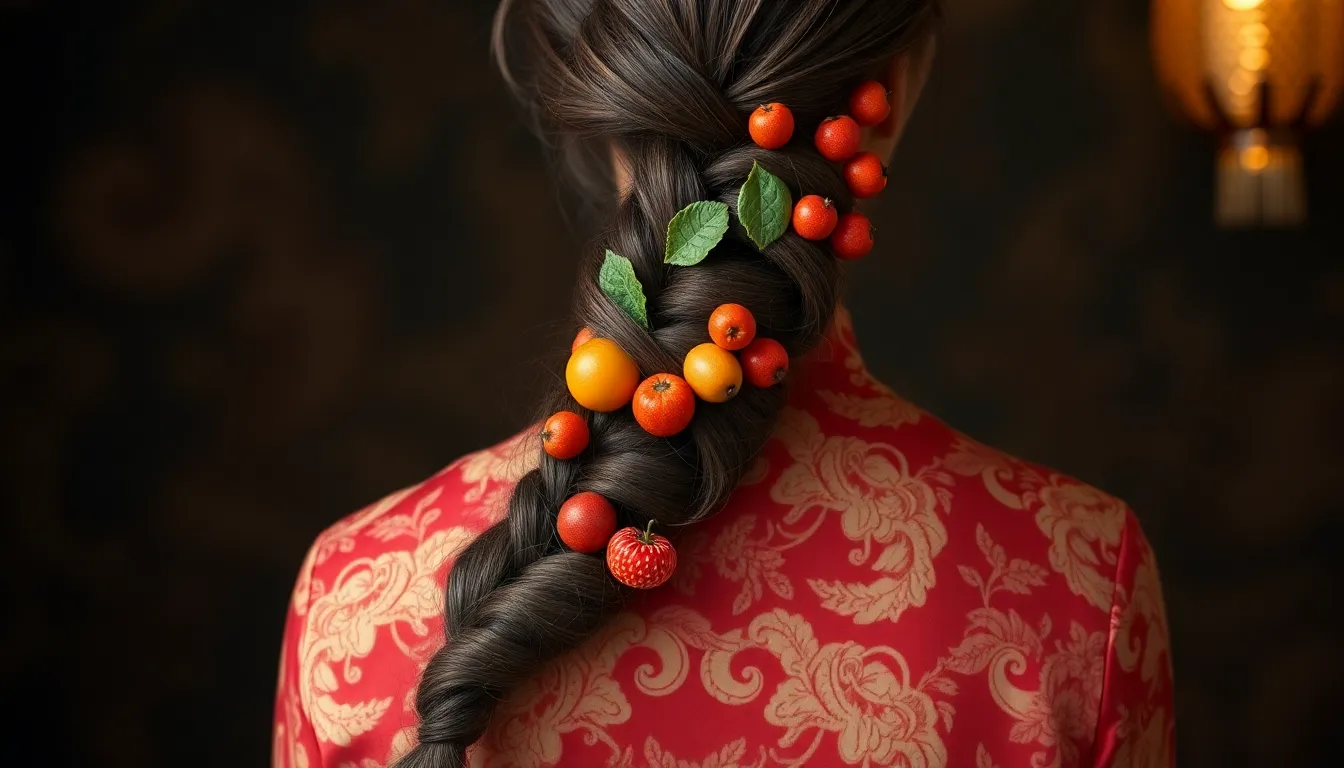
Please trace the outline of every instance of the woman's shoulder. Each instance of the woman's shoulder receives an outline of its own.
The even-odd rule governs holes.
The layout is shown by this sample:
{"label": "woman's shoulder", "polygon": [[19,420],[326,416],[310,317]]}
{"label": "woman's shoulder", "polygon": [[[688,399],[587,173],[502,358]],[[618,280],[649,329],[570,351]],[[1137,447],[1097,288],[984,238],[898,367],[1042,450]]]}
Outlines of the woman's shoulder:
{"label": "woman's shoulder", "polygon": [[356,764],[369,755],[384,756],[404,748],[416,722],[410,697],[419,667],[442,642],[443,583],[449,561],[480,533],[504,515],[512,484],[536,462],[536,451],[528,451],[526,435],[519,435],[489,448],[466,455],[422,481],[392,493],[327,527],[310,546],[293,590],[285,636],[276,709],[276,766]]}
{"label": "woman's shoulder", "polygon": [[529,433],[514,436],[495,445],[462,456],[424,480],[395,491],[341,519],[318,534],[308,552],[294,595],[295,604],[309,603],[330,591],[352,564],[369,565],[400,553],[410,554],[413,562],[432,574],[449,561],[454,553],[505,514],[510,493],[516,480],[536,465],[537,453],[527,450]]}
{"label": "woman's shoulder", "polygon": [[[791,399],[770,442],[725,517],[745,514],[769,521],[766,539],[790,560],[810,551],[842,553],[845,557],[808,558],[798,566],[825,609],[847,615],[861,623],[893,622],[941,592],[941,603],[970,586],[984,604],[1011,596],[1081,620],[1088,628],[1104,629],[1117,598],[1116,583],[1124,578],[1126,548],[1149,548],[1136,516],[1121,499],[1060,471],[1015,456],[972,438],[898,395],[862,370],[843,386],[819,386]],[[874,591],[890,590],[889,600]],[[816,541],[800,548],[803,538]]]}

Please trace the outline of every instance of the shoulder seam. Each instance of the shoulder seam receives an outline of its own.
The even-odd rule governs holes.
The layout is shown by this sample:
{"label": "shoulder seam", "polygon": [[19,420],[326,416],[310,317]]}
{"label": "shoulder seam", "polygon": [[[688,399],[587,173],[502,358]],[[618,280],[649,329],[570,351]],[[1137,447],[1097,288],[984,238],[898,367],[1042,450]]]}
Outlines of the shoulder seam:
{"label": "shoulder seam", "polygon": [[1121,573],[1131,542],[1132,535],[1131,530],[1136,521],[1136,516],[1128,504],[1121,499],[1115,498],[1125,509],[1125,520],[1123,533],[1116,555],[1115,567],[1112,575],[1113,587],[1107,619],[1107,636],[1103,657],[1102,684],[1098,704],[1098,718],[1094,726],[1093,739],[1090,749],[1095,759],[1102,723],[1101,714],[1111,680],[1110,660],[1113,656],[1119,615],[1117,611],[1119,594],[1121,589]]}

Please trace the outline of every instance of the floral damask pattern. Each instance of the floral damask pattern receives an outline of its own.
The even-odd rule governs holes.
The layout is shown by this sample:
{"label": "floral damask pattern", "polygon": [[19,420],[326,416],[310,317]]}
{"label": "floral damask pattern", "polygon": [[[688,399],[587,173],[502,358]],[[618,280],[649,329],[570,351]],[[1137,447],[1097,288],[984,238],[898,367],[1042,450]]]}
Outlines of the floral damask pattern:
{"label": "floral damask pattern", "polygon": [[431,649],[424,647],[430,631],[427,622],[441,613],[442,589],[435,577],[442,565],[473,537],[468,529],[456,526],[426,534],[426,528],[439,518],[439,509],[430,505],[440,496],[437,488],[423,496],[407,515],[387,515],[366,529],[368,537],[385,542],[403,535],[416,543],[414,551],[393,549],[372,557],[358,557],[344,566],[333,581],[333,588],[314,601],[307,613],[303,646],[299,649],[300,679],[305,682],[302,700],[318,738],[339,746],[348,746],[354,738],[376,727],[394,700],[393,695],[354,701],[338,701],[335,696],[344,684],[358,684],[364,673],[359,661],[369,656],[384,628],[389,641],[408,657],[418,658]]}
{"label": "floral damask pattern", "polygon": [[[631,713],[630,703],[618,684],[611,677],[616,662],[629,647],[647,634],[642,619],[626,614],[612,622],[598,637],[581,649],[552,664],[518,690],[497,714],[497,724],[472,755],[471,765],[481,768],[535,768],[557,764],[563,756],[563,736],[578,730],[594,742],[600,741],[619,751],[607,734],[606,727],[628,721]],[[548,702],[548,706],[538,707],[538,702]]]}
{"label": "floral damask pattern", "polygon": [[1116,553],[1128,514],[1122,503],[1087,486],[1054,478],[1051,483],[1037,491],[1042,505],[1036,514],[1037,525],[1051,540],[1049,559],[1052,567],[1064,575],[1070,588],[1100,609],[1109,610],[1115,584],[1107,574],[1114,572]]}
{"label": "floral damask pattern", "polygon": [[747,636],[776,655],[788,678],[776,690],[765,713],[767,722],[788,729],[779,738],[779,746],[789,748],[815,730],[811,743],[802,754],[786,762],[805,766],[827,733],[835,733],[838,755],[848,765],[904,765],[916,768],[946,765],[948,753],[938,732],[939,716],[932,697],[912,685],[908,663],[898,650],[888,647],[865,648],[853,642],[819,644],[804,619],[778,611],[758,617],[750,627]]}
{"label": "floral damask pattern", "polygon": [[651,737],[645,743],[642,762],[633,759],[633,751],[627,748],[627,755],[617,765],[623,768],[699,768],[756,768],[765,764],[765,758],[763,748],[758,758],[750,761],[745,739],[740,738],[726,745],[699,761],[678,759],[671,753],[662,749],[656,740]]}
{"label": "floral damask pattern", "polygon": [[[629,768],[765,768],[783,766],[890,766],[902,768],[1170,765],[1172,738],[1166,620],[1155,558],[1127,507],[1099,491],[979,445],[888,393],[866,373],[843,318],[825,345],[801,365],[815,388],[795,391],[775,436],[724,512],[680,537],[681,567],[670,586],[642,596],[587,643],[546,665],[499,705],[486,736],[468,751],[472,768],[540,768],[602,765]],[[277,702],[273,762],[278,768],[384,768],[415,742],[412,680],[442,638],[443,584],[456,552],[505,511],[511,486],[535,461],[536,442],[521,437],[461,460],[419,486],[400,492],[330,528],[314,545],[294,593]]]}
{"label": "floral damask pattern", "polygon": [[[1017,558],[1008,563],[1004,549],[993,542],[982,526],[977,526],[976,539],[992,570],[985,578],[971,566],[962,566],[965,582],[978,589],[984,607],[971,611],[965,637],[940,664],[950,672],[974,676],[986,671],[992,700],[1014,721],[1008,734],[1011,743],[1039,744],[1044,750],[1033,755],[1033,764],[1078,765],[1081,744],[1094,732],[1098,718],[1106,635],[1102,632],[1089,632],[1077,622],[1071,622],[1068,637],[1056,642],[1055,653],[1046,653],[1046,640],[1053,628],[1049,613],[1043,613],[1037,627],[1030,626],[1014,609],[1004,612],[991,607],[991,598],[998,590],[1024,595],[1045,584],[1045,570]],[[1033,667],[1039,668],[1039,685],[1035,690],[1023,689],[1016,681]]]}
{"label": "floral damask pattern", "polygon": [[[927,467],[912,473],[905,455],[891,444],[869,443],[854,437],[824,435],[816,418],[805,411],[789,410],[778,432],[794,463],[782,472],[771,491],[771,500],[788,507],[777,530],[794,547],[812,536],[831,512],[839,513],[841,531],[858,545],[847,554],[850,564],[868,566],[882,575],[872,582],[849,582],[810,578],[808,582],[827,608],[865,625],[886,619],[895,623],[908,607],[922,605],[937,579],[932,560],[946,544],[947,534],[937,512],[947,497],[939,495],[931,482],[949,482],[950,476]],[[812,513],[813,520],[799,530],[788,528]]]}
{"label": "floral damask pattern", "polygon": [[733,602],[733,615],[741,614],[762,597],[765,588],[781,598],[792,599],[794,591],[792,583],[780,570],[784,563],[784,557],[779,548],[769,546],[765,541],[749,536],[757,523],[755,515],[743,515],[731,525],[727,526],[711,546],[710,555],[719,575],[731,582],[742,582],[742,588]]}

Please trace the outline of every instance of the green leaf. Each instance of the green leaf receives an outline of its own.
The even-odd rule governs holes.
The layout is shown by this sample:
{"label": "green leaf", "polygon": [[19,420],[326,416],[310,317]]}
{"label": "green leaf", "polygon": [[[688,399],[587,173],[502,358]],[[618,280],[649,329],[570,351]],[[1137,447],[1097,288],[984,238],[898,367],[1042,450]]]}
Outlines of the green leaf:
{"label": "green leaf", "polygon": [[729,207],[722,202],[700,201],[686,206],[671,219],[668,224],[664,263],[681,266],[693,266],[704,260],[712,248],[719,243],[729,227]]}
{"label": "green leaf", "polygon": [[606,295],[633,320],[646,329],[649,327],[645,295],[630,260],[608,249],[602,266],[599,273],[599,286]]}
{"label": "green leaf", "polygon": [[756,162],[753,166],[740,191],[738,201],[738,216],[748,234],[759,248],[763,249],[784,234],[788,227],[793,205],[791,195],[786,185],[777,177]]}

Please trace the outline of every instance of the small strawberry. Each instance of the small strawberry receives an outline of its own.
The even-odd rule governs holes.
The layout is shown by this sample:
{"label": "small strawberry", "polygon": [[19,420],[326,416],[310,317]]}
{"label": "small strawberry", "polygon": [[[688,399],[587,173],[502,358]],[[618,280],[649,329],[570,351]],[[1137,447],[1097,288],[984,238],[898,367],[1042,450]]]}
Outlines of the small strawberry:
{"label": "small strawberry", "polygon": [[607,565],[613,576],[624,585],[640,589],[650,589],[660,586],[670,578],[677,565],[676,551],[668,539],[660,535],[652,534],[653,521],[650,521],[644,532],[634,527],[626,527],[616,532],[607,544]]}

